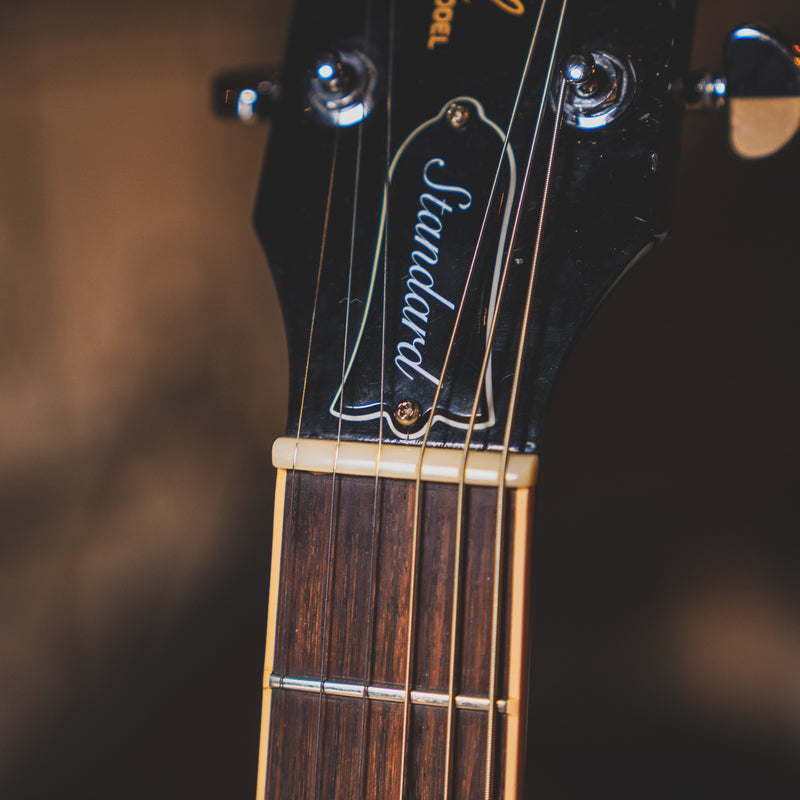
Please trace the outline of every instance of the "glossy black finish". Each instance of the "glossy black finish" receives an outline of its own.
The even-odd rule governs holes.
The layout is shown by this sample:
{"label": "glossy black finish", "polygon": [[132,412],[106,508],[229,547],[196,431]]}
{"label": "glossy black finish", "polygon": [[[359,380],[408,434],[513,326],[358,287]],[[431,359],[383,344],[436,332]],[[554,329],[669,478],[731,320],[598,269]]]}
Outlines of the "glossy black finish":
{"label": "glossy black finish", "polygon": [[[432,384],[412,369],[398,370],[398,345],[412,328],[403,319],[425,166],[431,158],[440,159],[429,174],[452,190],[438,193],[455,211],[445,212],[427,310],[422,305],[424,345],[417,343],[424,371],[436,376],[454,322],[453,308],[433,297],[433,290],[456,307],[465,278],[492,176],[500,154],[500,140],[487,123],[458,130],[435,118],[456,98],[468,95],[473,113],[480,103],[488,119],[505,130],[539,6],[529,2],[525,15],[513,16],[486,0],[456,6],[450,40],[428,49],[433,2],[397,3],[391,117],[391,158],[419,125],[430,122],[397,163],[389,189],[387,313],[384,398],[379,397],[381,332],[378,318],[383,298],[381,231],[387,141],[388,5],[373,5],[366,30],[363,3],[329,4],[299,0],[284,74],[283,99],[273,128],[255,219],[275,277],[287,328],[291,370],[289,434],[297,433],[331,167],[336,161],[300,434],[331,439],[339,433],[337,395],[346,365],[343,408],[389,411],[399,399],[416,399],[423,405],[423,424],[431,406]],[[685,72],[694,2],[587,1],[570,3],[559,59],[579,50],[602,50],[630,60],[638,83],[630,108],[608,127],[587,133],[565,127],[561,136],[512,439],[514,449],[535,451],[555,377],[578,333],[617,279],[664,234],[681,110],[670,99],[670,82]],[[492,355],[492,378],[480,410],[489,423],[488,392],[493,396],[496,423],[475,433],[474,443],[491,447],[501,443],[546,157],[554,119],[549,105]],[[307,73],[320,53],[347,46],[363,50],[377,66],[379,78],[375,109],[363,125],[335,130],[320,124],[306,108]],[[441,408],[458,422],[470,405],[481,355],[503,204],[499,199],[490,217],[490,239],[478,258],[478,272],[467,301],[469,312],[440,401]],[[550,4],[511,142],[519,171],[524,163],[542,89],[555,26],[556,4]],[[343,439],[376,440],[380,430],[378,420],[340,421]],[[464,431],[437,421],[429,441],[442,445],[458,445]],[[456,214],[454,199],[467,200],[453,186],[469,192],[473,204]],[[391,431],[387,415],[383,439],[398,442],[404,435]],[[509,166],[504,163],[499,183],[509,186]],[[345,322],[350,282],[350,319]],[[347,357],[342,358],[347,323]],[[353,214],[357,174],[358,204]]]}

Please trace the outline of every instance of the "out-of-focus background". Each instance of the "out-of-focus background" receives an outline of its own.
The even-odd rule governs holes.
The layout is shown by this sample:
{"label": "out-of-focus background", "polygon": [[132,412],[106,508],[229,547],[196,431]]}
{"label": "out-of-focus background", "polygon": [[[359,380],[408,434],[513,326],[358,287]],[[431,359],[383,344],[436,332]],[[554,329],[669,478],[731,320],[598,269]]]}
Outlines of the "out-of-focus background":
{"label": "out-of-focus background", "polygon": [[[208,82],[221,68],[280,59],[290,9],[285,0],[168,0],[113,4],[95,0],[5,2],[0,5],[0,596],[0,798],[248,798],[254,795],[273,479],[268,449],[284,425],[286,362],[278,305],[249,221],[268,127],[245,128],[215,121],[208,111]],[[531,763],[540,797],[800,797],[800,468],[799,290],[800,142],[769,162],[741,164],[726,151],[723,118],[688,118],[671,239],[628,278],[593,322],[559,383],[546,433],[535,554],[535,689]],[[759,21],[800,39],[800,6],[791,0],[700,0],[694,66],[720,68],[722,38],[737,23]]]}
{"label": "out-of-focus background", "polygon": [[286,362],[280,316],[268,271],[251,226],[253,200],[268,130],[226,125],[210,117],[209,81],[220,68],[281,58],[289,5],[247,0],[139,0],[132,2],[34,0],[0,5],[0,585],[0,797],[11,798],[251,797],[254,793],[272,495],[270,443],[283,427]]}

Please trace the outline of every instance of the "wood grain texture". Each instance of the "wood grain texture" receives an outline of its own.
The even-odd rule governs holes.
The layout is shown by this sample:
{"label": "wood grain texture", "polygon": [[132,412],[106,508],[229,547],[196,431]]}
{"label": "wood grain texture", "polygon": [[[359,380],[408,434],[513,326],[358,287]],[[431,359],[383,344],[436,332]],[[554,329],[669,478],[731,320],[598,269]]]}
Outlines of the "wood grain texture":
{"label": "wood grain texture", "polygon": [[[287,475],[273,670],[274,676],[404,688],[414,495],[414,482],[294,472]],[[396,797],[399,793],[403,703],[273,687],[267,694],[271,699],[268,763],[266,798],[309,800],[315,796],[347,800]],[[446,694],[448,688],[457,498],[456,485],[422,484],[420,544],[411,689]],[[497,489],[471,486],[466,492],[456,691],[457,696],[488,697],[494,538]],[[411,705],[406,798],[431,798],[443,796],[447,707],[415,704]],[[453,799],[483,798],[487,712],[460,708],[455,714]],[[508,697],[511,598],[514,552],[527,537],[527,494],[523,489],[525,514],[517,513],[517,490],[508,490],[507,529],[503,568],[498,699]],[[506,772],[506,715],[499,714],[494,796],[502,798]],[[522,539],[511,535],[521,522],[525,528]]]}

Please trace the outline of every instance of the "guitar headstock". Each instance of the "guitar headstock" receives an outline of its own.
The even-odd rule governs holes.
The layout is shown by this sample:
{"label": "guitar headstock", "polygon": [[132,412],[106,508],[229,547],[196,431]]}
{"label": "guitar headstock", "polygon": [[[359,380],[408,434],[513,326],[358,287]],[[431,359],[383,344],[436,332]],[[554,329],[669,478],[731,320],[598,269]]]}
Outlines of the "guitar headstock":
{"label": "guitar headstock", "polygon": [[[491,448],[502,445],[517,364],[518,340],[524,331],[522,365],[510,436],[512,450],[535,451],[554,378],[578,334],[615,282],[664,235],[681,110],[671,96],[673,82],[685,71],[694,2],[630,0],[537,3],[520,0],[432,0],[410,3],[322,3],[298,0],[255,220],[275,277],[287,329],[291,373],[289,433],[307,437],[396,442],[428,436],[430,444],[462,445],[473,407],[477,403],[472,444]],[[531,265],[537,268],[528,322],[524,322]],[[571,84],[561,82],[570,55]],[[537,131],[530,171],[526,168],[532,140]]]}

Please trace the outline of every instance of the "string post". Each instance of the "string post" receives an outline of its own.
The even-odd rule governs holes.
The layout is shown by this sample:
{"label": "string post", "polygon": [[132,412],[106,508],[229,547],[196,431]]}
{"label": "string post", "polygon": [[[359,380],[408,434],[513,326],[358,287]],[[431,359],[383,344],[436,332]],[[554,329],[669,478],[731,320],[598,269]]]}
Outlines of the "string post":
{"label": "string post", "polygon": [[564,120],[566,124],[579,129],[595,129],[604,127],[620,117],[630,105],[636,87],[636,78],[631,61],[603,51],[586,51],[573,54],[566,61],[563,70],[564,79],[570,88],[564,106]]}
{"label": "string post", "polygon": [[314,68],[315,76],[329,93],[346,93],[352,85],[352,81],[346,70],[338,53],[332,51],[321,55],[316,61]]}
{"label": "string post", "polygon": [[590,53],[573,53],[566,61],[563,72],[565,79],[573,88],[575,92],[583,97],[590,97],[596,94],[600,88],[600,77],[594,59]]}
{"label": "string post", "polygon": [[374,64],[365,54],[355,50],[325,51],[315,59],[307,79],[307,91],[310,108],[327,124],[338,127],[346,127],[360,123],[370,114],[374,106],[377,72]]}

